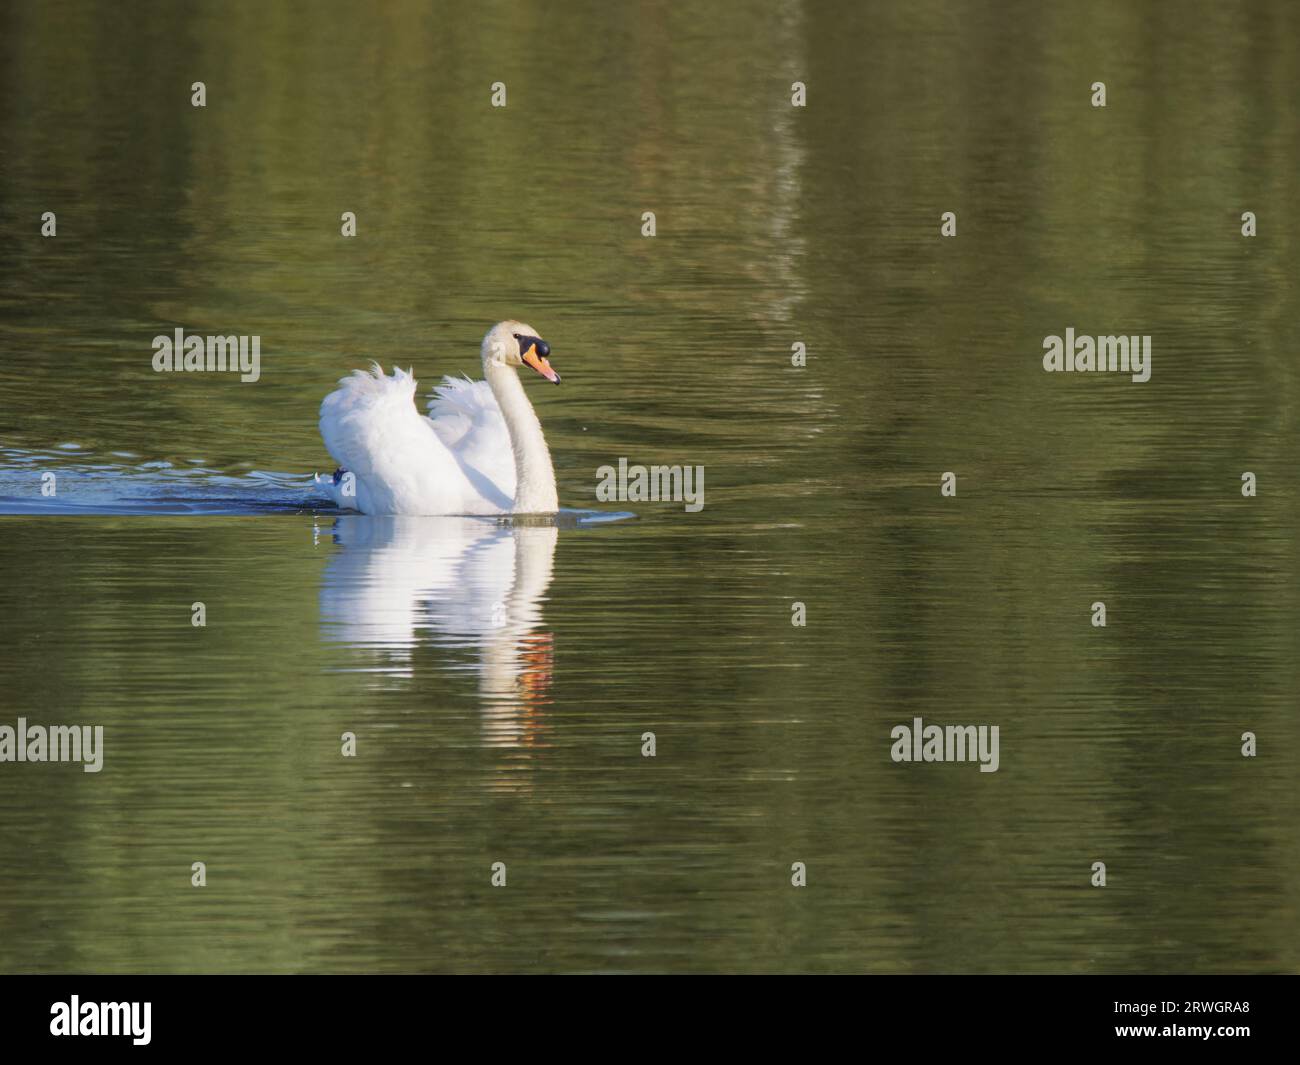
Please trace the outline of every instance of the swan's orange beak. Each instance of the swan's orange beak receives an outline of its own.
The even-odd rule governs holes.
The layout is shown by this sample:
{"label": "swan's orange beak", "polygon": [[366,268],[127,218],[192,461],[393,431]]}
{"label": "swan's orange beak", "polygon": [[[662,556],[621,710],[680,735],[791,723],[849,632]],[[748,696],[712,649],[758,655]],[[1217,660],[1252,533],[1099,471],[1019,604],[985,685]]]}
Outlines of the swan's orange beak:
{"label": "swan's orange beak", "polygon": [[547,356],[549,356],[549,345],[539,338],[531,337],[522,337],[520,341],[521,356],[523,361],[547,380],[558,385],[561,380],[560,375],[550,366]]}

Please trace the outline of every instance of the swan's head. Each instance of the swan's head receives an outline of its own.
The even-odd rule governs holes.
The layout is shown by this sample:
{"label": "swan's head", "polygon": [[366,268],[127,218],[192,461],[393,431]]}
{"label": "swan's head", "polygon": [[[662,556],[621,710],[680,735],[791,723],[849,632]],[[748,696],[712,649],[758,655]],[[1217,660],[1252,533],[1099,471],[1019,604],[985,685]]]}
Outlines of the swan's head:
{"label": "swan's head", "polygon": [[527,365],[553,384],[560,384],[561,377],[550,365],[548,359],[550,348],[531,326],[514,320],[507,320],[498,323],[486,334],[482,346],[482,359],[485,371],[494,365],[515,367]]}

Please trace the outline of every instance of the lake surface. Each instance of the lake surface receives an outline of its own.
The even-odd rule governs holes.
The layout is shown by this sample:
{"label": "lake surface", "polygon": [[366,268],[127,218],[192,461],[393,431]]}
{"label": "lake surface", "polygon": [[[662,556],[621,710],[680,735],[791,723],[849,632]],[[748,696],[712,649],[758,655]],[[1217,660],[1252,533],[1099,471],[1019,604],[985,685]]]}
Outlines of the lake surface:
{"label": "lake surface", "polygon": [[[0,971],[542,971],[1219,972],[1300,970],[1300,597],[1296,527],[1300,7],[1001,5],[930,3],[450,6],[5,4],[0,18],[0,724],[103,725],[104,767],[0,762]],[[568,513],[557,524],[341,515],[311,490],[311,473],[334,469],[315,428],[319,402],[342,374],[373,359],[413,367],[424,392],[444,373],[479,376],[478,341],[503,317],[527,320],[550,342],[562,388],[530,381]],[[151,339],[176,329],[261,336],[261,377],[153,373]],[[1065,332],[1152,336],[1152,378],[1042,372],[1043,339]],[[704,466],[706,506],[596,500],[597,468],[619,461]],[[1000,727],[1000,765],[893,762],[891,729],[923,722]],[[940,237],[941,212],[957,213],[957,237]],[[356,212],[357,237],[340,237],[341,212]]]}

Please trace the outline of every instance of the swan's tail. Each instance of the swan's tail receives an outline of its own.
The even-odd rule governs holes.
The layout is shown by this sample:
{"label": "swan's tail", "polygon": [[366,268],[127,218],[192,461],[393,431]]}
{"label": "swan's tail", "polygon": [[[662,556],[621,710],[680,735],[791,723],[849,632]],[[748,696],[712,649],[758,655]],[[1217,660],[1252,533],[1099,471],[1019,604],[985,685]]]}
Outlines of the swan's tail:
{"label": "swan's tail", "polygon": [[417,382],[410,371],[395,368],[390,377],[374,362],[370,371],[356,370],[339,381],[340,387],[325,397],[321,404],[319,426],[325,446],[341,467],[332,475],[316,475],[315,484],[341,507],[368,510],[362,495],[401,476],[393,467],[395,458],[414,453],[407,449],[428,446],[428,424],[413,406]]}

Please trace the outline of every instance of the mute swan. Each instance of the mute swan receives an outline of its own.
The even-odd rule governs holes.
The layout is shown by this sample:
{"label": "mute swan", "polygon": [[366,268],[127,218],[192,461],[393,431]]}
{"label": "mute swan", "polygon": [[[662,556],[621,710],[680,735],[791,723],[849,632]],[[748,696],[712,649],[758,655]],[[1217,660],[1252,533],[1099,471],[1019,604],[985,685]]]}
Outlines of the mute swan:
{"label": "mute swan", "polygon": [[491,327],[480,346],[485,381],[445,377],[428,404],[429,416],[419,414],[413,402],[417,383],[410,372],[395,368],[390,378],[374,363],[371,372],[356,370],[322,401],[319,426],[326,448],[341,466],[332,477],[316,475],[315,481],[339,506],[374,515],[481,515],[555,513],[559,506],[551,457],[538,419],[514,368],[525,365],[557,385],[561,376],[549,365],[550,348],[531,326],[509,319]]}

